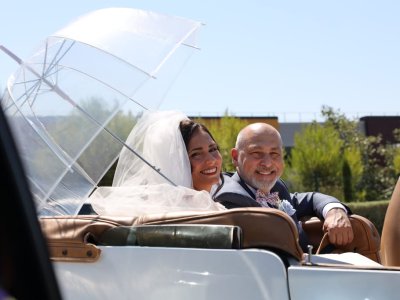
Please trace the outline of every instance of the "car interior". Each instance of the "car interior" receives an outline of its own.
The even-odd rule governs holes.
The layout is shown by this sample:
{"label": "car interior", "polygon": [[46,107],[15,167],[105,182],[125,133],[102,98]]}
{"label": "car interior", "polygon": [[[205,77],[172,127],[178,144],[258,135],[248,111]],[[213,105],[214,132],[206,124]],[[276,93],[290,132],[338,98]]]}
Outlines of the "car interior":
{"label": "car interior", "polygon": [[[139,245],[146,246],[216,248],[237,249],[247,249],[251,248],[268,249],[302,263],[304,257],[298,241],[299,236],[295,225],[291,218],[281,211],[267,208],[238,208],[220,212],[176,212],[144,215],[139,217],[113,217],[90,215],[42,217],[40,222],[48,240],[53,260],[78,260],[81,256],[85,260],[93,260],[101,254],[99,249],[95,251],[98,255],[85,256],[85,245],[95,249],[102,245]],[[331,253],[356,252],[380,264],[380,237],[374,225],[366,218],[354,214],[350,218],[355,235],[354,241],[345,247],[332,249]],[[327,245],[320,245],[323,240],[322,221],[316,218],[311,218],[304,221],[303,226],[312,244],[315,253]],[[218,244],[210,245],[204,242],[212,239],[223,241]],[[177,236],[181,239],[186,239],[191,242],[180,241],[180,245],[173,242]],[[82,249],[83,253],[77,254],[76,247]],[[178,227],[184,223],[185,227]],[[215,226],[219,226],[217,231]],[[74,252],[77,256],[73,257]]]}

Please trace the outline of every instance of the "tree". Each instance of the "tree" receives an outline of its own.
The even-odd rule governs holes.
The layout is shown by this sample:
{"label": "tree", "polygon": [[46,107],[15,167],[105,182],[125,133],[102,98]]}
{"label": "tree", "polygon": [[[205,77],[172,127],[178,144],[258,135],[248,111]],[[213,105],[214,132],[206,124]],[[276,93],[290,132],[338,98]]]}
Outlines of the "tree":
{"label": "tree", "polygon": [[[338,196],[346,201],[361,200],[370,200],[385,199],[389,197],[394,184],[396,163],[396,149],[389,145],[383,144],[380,137],[366,136],[359,130],[357,121],[349,119],[339,112],[335,112],[331,107],[322,107],[322,113],[327,120],[317,128],[315,123],[295,138],[295,146],[289,159],[290,167],[286,175],[293,183],[305,188],[325,192],[330,191],[330,194]],[[328,158],[321,154],[321,150],[327,152],[332,157]]]}
{"label": "tree", "polygon": [[400,129],[395,129],[393,133],[394,137],[395,137],[396,143],[393,150],[393,164],[396,175],[396,176],[400,176]]}
{"label": "tree", "polygon": [[342,177],[343,175],[343,185],[344,201],[354,201],[363,198],[361,194],[357,191],[356,186],[360,183],[362,176],[363,172],[363,168],[361,152],[355,145],[350,145],[343,150]]}
{"label": "tree", "polygon": [[288,167],[285,174],[294,186],[296,190],[304,190],[319,191],[341,198],[343,198],[341,176],[343,159],[340,152],[343,142],[340,138],[338,132],[331,127],[322,125],[315,122],[308,126],[305,126],[300,133],[295,134],[295,147],[292,149]]}
{"label": "tree", "polygon": [[397,176],[400,176],[400,149],[398,148],[395,153],[393,160],[394,169]]}
{"label": "tree", "polygon": [[359,130],[357,121],[352,121],[348,119],[342,114],[338,112],[334,112],[332,108],[324,106],[321,113],[326,117],[326,123],[336,128],[344,142],[343,147],[343,152],[350,148],[356,149],[359,153],[361,160],[361,165],[358,161],[353,168],[359,171],[359,178],[353,185],[359,200],[368,200],[386,199],[390,197],[394,184],[395,175],[394,177],[393,155],[392,146],[383,143],[380,136],[366,136]]}

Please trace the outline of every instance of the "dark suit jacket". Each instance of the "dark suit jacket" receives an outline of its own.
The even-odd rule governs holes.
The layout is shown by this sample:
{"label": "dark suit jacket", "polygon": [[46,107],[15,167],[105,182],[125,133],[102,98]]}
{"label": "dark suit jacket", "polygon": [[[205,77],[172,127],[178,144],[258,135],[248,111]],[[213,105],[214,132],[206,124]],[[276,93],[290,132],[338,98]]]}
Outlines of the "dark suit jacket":
{"label": "dark suit jacket", "polygon": [[[291,194],[283,180],[279,179],[270,192],[278,192],[280,199],[288,200],[296,210],[296,213],[292,217],[298,227],[300,238],[300,244],[304,251],[307,251],[307,247],[308,241],[306,235],[302,229],[301,224],[298,220],[306,216],[316,216],[321,219],[323,219],[322,211],[325,205],[329,203],[340,203],[339,200],[331,196],[315,192],[297,193]],[[226,173],[224,176],[224,183],[223,185],[214,197],[215,202],[219,202],[228,208],[253,207],[262,207],[259,203],[255,201],[255,195],[241,179],[237,173],[232,174]]]}

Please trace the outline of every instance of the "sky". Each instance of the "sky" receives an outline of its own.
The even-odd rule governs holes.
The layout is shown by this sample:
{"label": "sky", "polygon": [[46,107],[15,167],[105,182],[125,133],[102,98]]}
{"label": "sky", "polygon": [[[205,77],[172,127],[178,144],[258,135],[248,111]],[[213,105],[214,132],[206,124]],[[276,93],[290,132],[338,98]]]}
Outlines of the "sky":
{"label": "sky", "polygon": [[[189,115],[213,116],[222,115],[227,111],[235,116],[277,116],[280,122],[303,122],[321,118],[320,113],[322,106],[329,106],[352,118],[370,115],[400,115],[400,2],[395,0],[374,1],[370,0],[302,0],[249,0],[245,1],[211,0],[192,1],[174,0],[78,0],[62,1],[39,0],[34,1],[6,0],[1,3],[0,34],[0,43],[22,58],[27,58],[41,41],[79,16],[94,10],[109,7],[128,7],[149,10],[170,15],[175,15],[203,22],[199,45],[201,49],[194,54],[168,94],[160,109],[178,109]],[[0,51],[0,88],[4,90],[8,76],[19,66]]]}

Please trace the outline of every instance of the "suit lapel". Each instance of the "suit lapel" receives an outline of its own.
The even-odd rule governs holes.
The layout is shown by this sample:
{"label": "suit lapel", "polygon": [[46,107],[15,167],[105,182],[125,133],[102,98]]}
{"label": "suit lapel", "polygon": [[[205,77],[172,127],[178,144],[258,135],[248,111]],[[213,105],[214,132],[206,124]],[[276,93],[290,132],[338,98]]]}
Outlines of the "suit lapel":
{"label": "suit lapel", "polygon": [[255,195],[254,193],[242,179],[238,174],[236,171],[232,177],[232,179],[233,179],[238,182],[249,195],[251,197],[254,199],[255,199]]}

